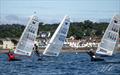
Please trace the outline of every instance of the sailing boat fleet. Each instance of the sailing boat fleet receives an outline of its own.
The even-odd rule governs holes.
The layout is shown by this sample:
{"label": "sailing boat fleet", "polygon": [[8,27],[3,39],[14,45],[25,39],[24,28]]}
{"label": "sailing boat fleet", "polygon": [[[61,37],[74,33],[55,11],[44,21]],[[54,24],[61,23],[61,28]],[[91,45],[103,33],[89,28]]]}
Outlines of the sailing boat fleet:
{"label": "sailing boat fleet", "polygon": [[[33,52],[33,48],[35,43],[35,40],[37,36],[37,34],[39,22],[37,17],[33,15],[33,17],[32,15],[27,25],[24,30],[20,39],[15,50],[14,49],[14,53],[20,55],[24,55],[31,56],[32,52]],[[60,24],[53,35],[51,39],[44,52],[43,51],[43,55],[50,56],[58,56],[62,47],[68,32],[70,24],[70,18],[67,16],[65,16]]]}
{"label": "sailing boat fleet", "polygon": [[[118,45],[120,23],[120,15],[115,15],[112,19],[106,30],[96,51],[96,54],[107,55],[112,56],[113,52],[114,52]],[[34,14],[30,19],[22,34],[20,39],[15,50],[14,51],[15,54],[24,55],[31,56],[35,42],[35,40],[37,36],[39,22],[37,17]],[[70,22],[70,18],[67,16],[65,16],[59,25],[49,42],[43,53],[43,55],[48,56],[58,56],[61,50],[66,37],[67,37],[68,32],[69,30]]]}

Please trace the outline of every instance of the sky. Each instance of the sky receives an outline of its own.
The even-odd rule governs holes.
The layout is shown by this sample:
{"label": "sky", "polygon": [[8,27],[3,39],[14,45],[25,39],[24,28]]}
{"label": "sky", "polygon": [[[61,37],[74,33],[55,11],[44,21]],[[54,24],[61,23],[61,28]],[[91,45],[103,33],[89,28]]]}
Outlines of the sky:
{"label": "sky", "polygon": [[71,16],[70,17],[72,22],[78,22],[86,20],[88,20],[88,19],[95,22],[98,21],[107,21],[111,19],[113,15],[118,14],[120,14],[120,0],[0,0],[0,24],[3,23],[15,23],[26,24],[29,17],[30,16],[34,14],[35,11],[37,13],[35,14],[39,17],[39,21],[41,22],[48,23],[56,23],[61,21],[65,15]]}

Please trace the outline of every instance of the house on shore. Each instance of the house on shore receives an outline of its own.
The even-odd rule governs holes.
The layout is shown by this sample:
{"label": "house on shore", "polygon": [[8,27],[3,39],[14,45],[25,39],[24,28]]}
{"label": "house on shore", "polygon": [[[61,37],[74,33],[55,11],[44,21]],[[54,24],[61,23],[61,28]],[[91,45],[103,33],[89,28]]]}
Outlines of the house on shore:
{"label": "house on shore", "polygon": [[[88,39],[87,38],[76,40],[72,35],[70,38],[66,38],[65,42],[64,43],[63,48],[89,48],[94,47],[92,48],[97,48],[99,43],[101,39],[100,38],[96,38]],[[19,40],[19,38],[1,38],[0,41],[0,49],[11,49],[15,48]],[[46,33],[40,33],[39,37],[37,37],[36,42],[37,43],[38,43],[39,48],[45,48],[48,43],[50,39],[50,33],[48,32],[44,32]],[[118,46],[120,50],[120,38],[119,40],[119,43]]]}
{"label": "house on shore", "polygon": [[17,40],[14,38],[3,38],[1,39],[0,40],[0,49],[12,49],[16,47],[18,40],[17,38]]}

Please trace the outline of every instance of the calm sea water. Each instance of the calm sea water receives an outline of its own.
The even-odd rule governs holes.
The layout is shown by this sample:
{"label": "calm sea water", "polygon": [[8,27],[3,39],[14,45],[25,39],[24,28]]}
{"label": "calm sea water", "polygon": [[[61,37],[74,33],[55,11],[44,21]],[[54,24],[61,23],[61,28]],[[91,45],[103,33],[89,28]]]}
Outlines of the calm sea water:
{"label": "calm sea water", "polygon": [[120,54],[117,54],[111,57],[102,57],[107,61],[103,62],[91,62],[89,56],[85,53],[77,53],[79,54],[73,53],[62,53],[57,57],[42,57],[43,60],[41,61],[37,61],[38,57],[34,55],[34,56],[27,58],[29,57],[19,57],[23,60],[22,61],[18,61],[8,62],[7,60],[7,56],[5,54],[1,54],[0,57],[0,75],[120,75]]}

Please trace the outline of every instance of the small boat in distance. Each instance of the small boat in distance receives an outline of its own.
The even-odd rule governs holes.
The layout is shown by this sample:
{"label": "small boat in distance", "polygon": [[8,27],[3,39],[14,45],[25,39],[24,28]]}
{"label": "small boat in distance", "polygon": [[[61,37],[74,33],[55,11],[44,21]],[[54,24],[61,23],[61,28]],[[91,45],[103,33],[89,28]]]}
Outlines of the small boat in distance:
{"label": "small boat in distance", "polygon": [[104,55],[111,56],[113,55],[114,51],[116,51],[118,49],[119,37],[120,22],[120,15],[116,14],[118,15],[113,16],[113,17],[105,32],[103,36],[99,45],[98,46],[97,51],[96,49],[96,54]]}
{"label": "small boat in distance", "polygon": [[59,25],[52,37],[49,42],[43,53],[43,55],[50,56],[58,56],[63,45],[66,37],[67,36],[70,24],[70,18],[67,16],[65,16],[62,21]]}
{"label": "small boat in distance", "polygon": [[31,56],[33,49],[36,37],[37,37],[38,27],[39,23],[38,18],[34,15],[33,14],[30,18],[30,19],[23,32],[17,45],[16,49],[14,51],[15,54],[22,55]]}

